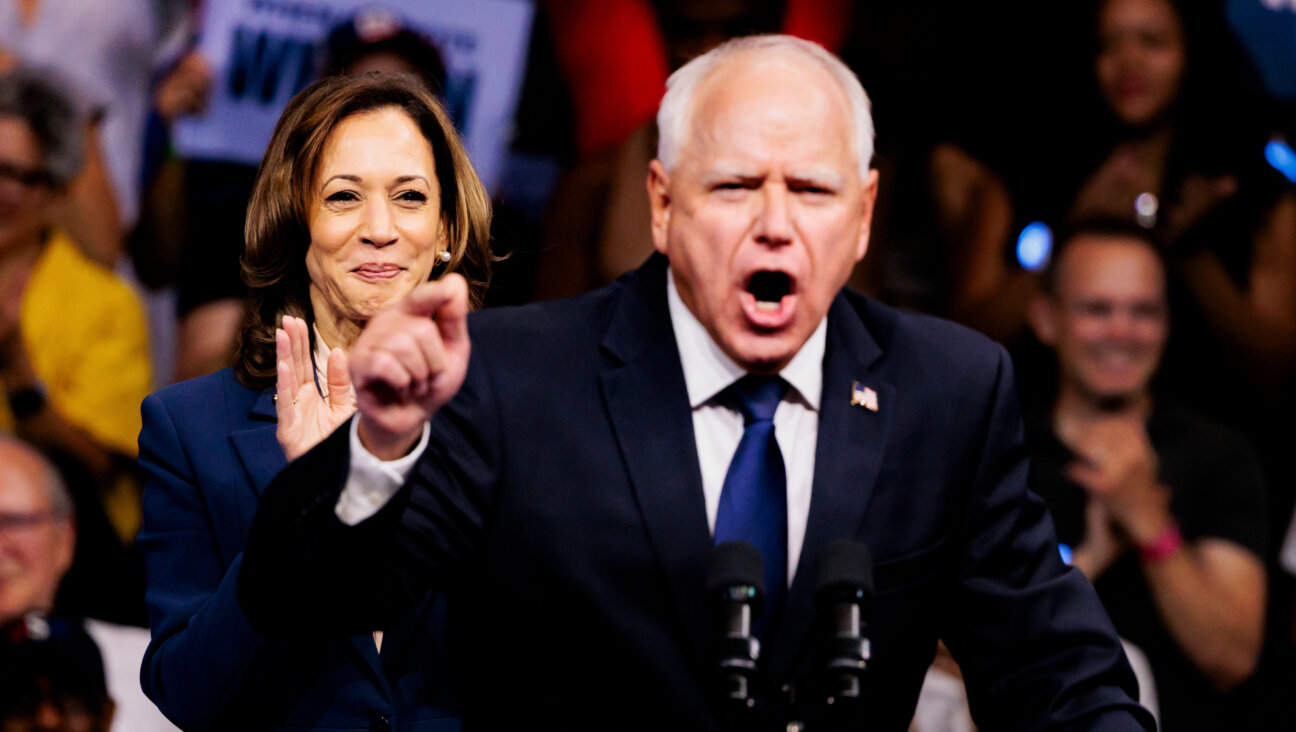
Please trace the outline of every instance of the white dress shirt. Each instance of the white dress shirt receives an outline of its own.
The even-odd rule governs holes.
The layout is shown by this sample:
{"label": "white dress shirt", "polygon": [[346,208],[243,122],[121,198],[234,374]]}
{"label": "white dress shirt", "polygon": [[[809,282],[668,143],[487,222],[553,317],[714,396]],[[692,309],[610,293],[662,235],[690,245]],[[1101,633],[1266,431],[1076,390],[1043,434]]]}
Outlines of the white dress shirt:
{"label": "white dress shirt", "polygon": [[[728,467],[745,431],[742,413],[720,403],[717,397],[732,384],[746,375],[746,371],[725,354],[683,302],[668,269],[668,304],[682,365],[691,409],[709,527],[714,532],[721,492]],[[789,585],[793,579],[804,538],[810,503],[818,425],[818,413],[822,388],[822,368],[826,339],[826,318],[779,375],[791,386],[774,414],[775,435],[784,461],[787,479],[787,573]]]}
{"label": "white dress shirt", "polygon": [[[716,396],[748,373],[724,353],[682,301],[668,269],[667,284],[668,305],[687,388],[702,479],[708,526],[714,531],[722,487],[731,460],[743,435],[743,414],[718,402]],[[826,338],[826,318],[817,328],[789,364],[779,374],[790,386],[774,416],[775,433],[785,465],[787,479],[788,583],[792,582],[804,539],[810,504]],[[358,438],[358,420],[353,420],[350,428],[351,470],[335,510],[340,520],[351,526],[375,514],[396,492],[427,444],[428,430],[426,424],[421,441],[410,454],[393,462],[380,461],[365,449]]]}

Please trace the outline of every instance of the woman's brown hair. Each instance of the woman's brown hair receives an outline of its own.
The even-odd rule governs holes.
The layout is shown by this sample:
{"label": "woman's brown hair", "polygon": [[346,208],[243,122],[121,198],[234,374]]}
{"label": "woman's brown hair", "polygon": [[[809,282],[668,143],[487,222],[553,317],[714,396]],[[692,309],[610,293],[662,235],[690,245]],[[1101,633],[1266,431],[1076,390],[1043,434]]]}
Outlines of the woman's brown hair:
{"label": "woman's brown hair", "polygon": [[440,209],[451,259],[433,273],[458,272],[468,280],[470,307],[480,307],[489,279],[491,257],[489,239],[490,201],[449,118],[435,97],[413,75],[372,73],[362,76],[337,76],[320,79],[294,97],[279,120],[260,167],[248,207],[241,277],[250,289],[248,307],[237,345],[236,374],[241,384],[258,390],[276,382],[275,331],[285,314],[313,322],[305,257],[310,241],[308,212],[312,203],[316,169],[330,134],[343,119],[364,112],[395,106],[410,116],[431,146],[441,194]]}

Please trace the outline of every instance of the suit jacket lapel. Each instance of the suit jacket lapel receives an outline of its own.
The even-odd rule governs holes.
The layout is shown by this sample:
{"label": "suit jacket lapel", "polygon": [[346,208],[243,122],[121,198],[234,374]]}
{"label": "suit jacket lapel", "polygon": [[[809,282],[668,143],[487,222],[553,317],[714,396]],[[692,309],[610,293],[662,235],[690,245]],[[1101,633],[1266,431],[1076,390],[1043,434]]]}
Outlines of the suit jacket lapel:
{"label": "suit jacket lapel", "polygon": [[[274,387],[268,387],[259,394],[246,418],[253,426],[246,429],[232,432],[230,436],[236,451],[258,500],[273,479],[287,464],[287,460],[277,440],[277,413],[274,401]],[[363,664],[382,688],[387,689],[387,682],[383,673],[379,653],[371,634],[360,633],[348,638],[349,643],[363,660]],[[400,630],[408,634],[409,629],[402,626]],[[424,608],[420,606],[420,617]]]}
{"label": "suit jacket lapel", "polygon": [[[428,623],[428,617],[439,597],[437,591],[428,591],[420,600],[416,600],[405,612],[398,613],[391,621],[385,631],[382,649],[379,656],[383,670],[388,678],[396,678],[406,662],[409,650],[417,643],[416,637]],[[434,639],[443,645],[445,639]]]}
{"label": "suit jacket lapel", "polygon": [[[893,385],[873,375],[871,370],[883,353],[845,297],[839,294],[830,310],[811,502],[804,542],[781,622],[769,646],[765,661],[781,676],[787,674],[793,663],[802,663],[814,644],[808,636],[816,614],[813,599],[817,575],[816,559],[823,546],[836,539],[855,537],[861,524],[885,453],[895,391]],[[854,382],[877,391],[877,412],[850,402]]]}
{"label": "suit jacket lapel", "polygon": [[233,432],[231,438],[258,500],[275,475],[288,463],[276,438],[277,416],[273,399],[274,395],[273,386],[261,391],[247,419],[256,426]]}
{"label": "suit jacket lapel", "polygon": [[602,344],[608,359],[601,378],[603,396],[652,546],[699,661],[703,647],[705,566],[712,542],[706,516],[706,509],[686,387],[666,301],[665,258],[657,255],[625,282],[625,288]]}

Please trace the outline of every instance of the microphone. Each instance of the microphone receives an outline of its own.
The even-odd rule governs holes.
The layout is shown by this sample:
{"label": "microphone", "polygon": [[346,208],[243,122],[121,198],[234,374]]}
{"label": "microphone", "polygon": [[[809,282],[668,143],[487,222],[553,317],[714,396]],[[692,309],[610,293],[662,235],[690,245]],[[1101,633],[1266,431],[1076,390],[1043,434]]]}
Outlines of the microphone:
{"label": "microphone", "polygon": [[831,706],[849,700],[858,700],[862,694],[862,684],[870,654],[870,642],[866,632],[864,617],[874,594],[871,557],[867,548],[860,542],[844,539],[829,543],[819,554],[817,568],[816,604],[828,630],[827,647],[823,679],[826,704]]}
{"label": "microphone", "polygon": [[763,566],[759,551],[753,545],[730,540],[713,548],[706,577],[705,590],[715,623],[718,640],[717,666],[718,690],[722,703],[731,710],[754,707],[753,685],[761,644],[753,633],[753,625],[759,614],[764,597]]}

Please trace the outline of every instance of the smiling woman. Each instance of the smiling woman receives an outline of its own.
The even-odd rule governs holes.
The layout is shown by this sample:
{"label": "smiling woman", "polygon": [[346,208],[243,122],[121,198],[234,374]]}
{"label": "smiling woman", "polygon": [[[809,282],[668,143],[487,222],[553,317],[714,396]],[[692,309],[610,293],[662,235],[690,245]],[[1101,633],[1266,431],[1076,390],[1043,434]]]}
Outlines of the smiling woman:
{"label": "smiling woman", "polygon": [[[341,289],[343,279],[364,280],[360,272],[339,278],[334,270],[348,260],[374,279],[393,286],[386,290],[398,299],[434,272],[457,271],[469,280],[471,305],[480,306],[489,275],[489,201],[446,114],[430,93],[411,77],[396,75],[328,78],[300,93],[287,108],[272,139],[249,204],[243,274],[252,291],[248,319],[238,345],[237,376],[246,387],[263,388],[275,380],[275,331],[284,315],[302,318],[323,328],[337,328],[342,340],[327,345],[346,349],[373,311],[375,291],[363,291],[367,307]],[[431,244],[420,278],[411,267],[397,277],[372,277],[401,257],[411,257],[419,244]],[[442,250],[451,255],[443,267],[432,268]],[[426,241],[429,230],[439,241]]]}
{"label": "smiling woman", "polygon": [[310,245],[305,256],[310,282],[310,300],[318,329],[327,343],[353,343],[363,324],[387,303],[404,295],[419,283],[428,280],[441,251],[448,251],[436,201],[440,198],[431,149],[411,119],[399,109],[388,107],[343,119],[327,143],[316,175],[318,181],[309,212]]}
{"label": "smiling woman", "polygon": [[428,280],[453,272],[468,280],[471,304],[479,305],[489,276],[489,201],[447,116],[429,92],[412,76],[379,75],[325,78],[295,97],[278,123],[249,203],[243,273],[251,294],[235,367],[167,388],[144,401],[140,462],[151,478],[144,496],[144,525],[138,540],[146,557],[152,640],[141,677],[145,692],[183,729],[258,729],[275,726],[341,729],[458,729],[440,642],[443,607],[434,594],[396,598],[391,626],[366,628],[354,636],[302,643],[269,640],[250,625],[235,597],[245,540],[262,491],[281,468],[346,421],[356,409],[346,358],[366,321]]}

